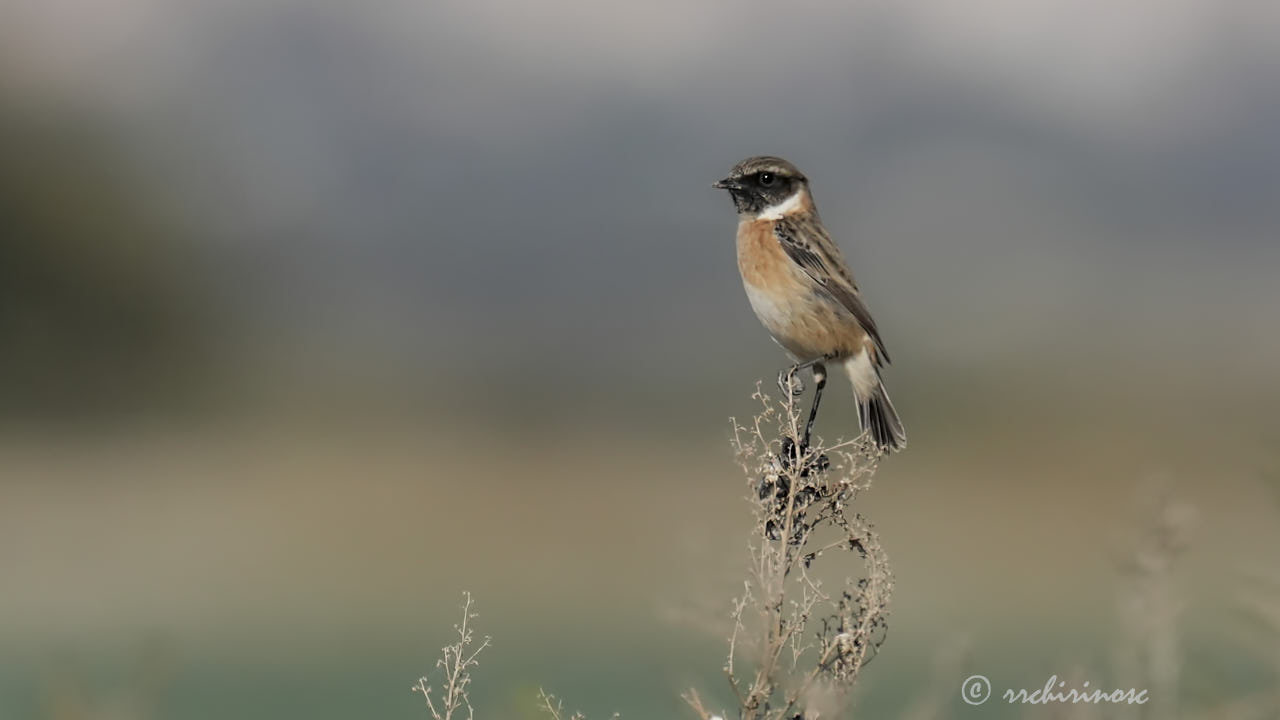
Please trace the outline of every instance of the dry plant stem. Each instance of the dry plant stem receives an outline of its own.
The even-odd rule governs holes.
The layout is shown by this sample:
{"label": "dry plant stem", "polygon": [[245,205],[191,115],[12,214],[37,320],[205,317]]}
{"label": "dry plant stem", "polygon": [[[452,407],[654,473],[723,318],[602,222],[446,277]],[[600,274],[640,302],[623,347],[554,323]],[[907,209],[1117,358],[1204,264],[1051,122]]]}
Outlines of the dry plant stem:
{"label": "dry plant stem", "polygon": [[720,720],[719,716],[714,714],[705,707],[696,689],[691,689],[681,696],[690,706],[701,720]]}
{"label": "dry plant stem", "polygon": [[[461,708],[465,708],[467,720],[474,720],[474,710],[470,703],[468,691],[471,682],[470,669],[478,665],[478,655],[492,643],[488,635],[476,646],[471,621],[479,615],[472,611],[473,601],[471,593],[464,593],[461,622],[454,626],[458,640],[442,649],[442,657],[437,660],[436,667],[444,676],[443,695],[437,700],[426,676],[421,677],[410,690],[423,695],[433,720],[452,720],[455,714],[462,718]],[[562,703],[553,696],[539,689],[539,706],[554,720],[585,720],[584,716],[577,711],[565,717]],[[620,717],[616,713],[611,717],[615,720]]]}
{"label": "dry plant stem", "polygon": [[[562,701],[558,700],[555,696],[547,693],[541,687],[539,690],[539,705],[547,714],[552,720],[566,720],[564,713]],[[574,713],[566,718],[569,720],[583,720],[582,713]]]}
{"label": "dry plant stem", "polygon": [[460,709],[465,707],[467,720],[473,720],[474,712],[469,700],[468,689],[471,679],[469,670],[478,664],[477,656],[492,643],[488,635],[473,650],[474,632],[469,622],[478,615],[472,611],[473,600],[470,593],[464,593],[463,615],[461,623],[454,626],[459,636],[455,643],[442,648],[442,657],[437,660],[436,667],[443,672],[445,685],[438,706],[433,697],[433,689],[428,685],[426,676],[421,677],[411,690],[422,694],[434,720],[452,720],[455,712],[461,717]]}
{"label": "dry plant stem", "polygon": [[[575,712],[565,717],[564,711],[563,702],[553,695],[546,693],[541,687],[539,690],[539,707],[545,711],[552,720],[585,720],[585,716],[580,712]],[[611,716],[611,720],[617,720],[621,717],[617,712]]]}
{"label": "dry plant stem", "polygon": [[1175,574],[1176,566],[1188,549],[1196,513],[1193,506],[1176,500],[1169,482],[1155,477],[1139,487],[1138,498],[1141,510],[1128,556],[1122,566],[1123,578],[1120,607],[1125,639],[1118,655],[1123,682],[1130,686],[1149,688],[1151,701],[1147,707],[1125,708],[1116,713],[1117,717],[1143,717],[1176,718],[1179,714],[1177,699],[1181,666],[1178,631],[1182,602]]}
{"label": "dry plant stem", "polygon": [[[871,526],[850,508],[858,493],[868,488],[880,454],[865,437],[824,447],[820,440],[810,447],[801,446],[805,423],[794,392],[784,392],[782,401],[774,401],[756,389],[761,410],[747,427],[734,422],[734,445],[752,488],[756,519],[749,576],[732,607],[733,628],[728,639],[729,650],[724,669],[743,720],[777,720],[799,716],[811,719],[837,712],[845,704],[860,670],[882,644],[892,579],[887,559]],[[829,593],[810,568],[821,556],[840,550],[858,553],[863,570],[858,580],[848,580],[840,593]],[[683,696],[701,719],[713,718],[695,691]],[[744,673],[742,666],[747,656],[752,670]]]}

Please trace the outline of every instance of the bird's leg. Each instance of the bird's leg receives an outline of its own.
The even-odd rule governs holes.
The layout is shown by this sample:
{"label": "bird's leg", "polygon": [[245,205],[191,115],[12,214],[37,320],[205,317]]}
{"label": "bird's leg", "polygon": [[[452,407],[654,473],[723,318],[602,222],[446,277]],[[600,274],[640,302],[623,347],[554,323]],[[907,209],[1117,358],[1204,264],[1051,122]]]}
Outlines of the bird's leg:
{"label": "bird's leg", "polygon": [[[802,439],[787,437],[783,439],[782,454],[786,466],[794,462],[808,464],[804,459],[808,452],[812,428],[815,422],[826,379],[825,362],[833,356],[823,356],[812,360],[794,365],[780,372],[778,382],[781,389],[792,397],[798,397],[803,394],[803,386],[795,376],[801,370],[812,369],[815,382],[815,395],[808,417]],[[816,469],[820,471],[825,470],[827,464],[825,455],[816,460]],[[803,474],[809,473],[807,468]]]}
{"label": "bird's leg", "polygon": [[824,363],[815,361],[811,365],[815,383],[815,394],[806,425],[801,446],[803,452],[809,448],[811,431],[816,419],[819,406],[826,380],[826,372]]}

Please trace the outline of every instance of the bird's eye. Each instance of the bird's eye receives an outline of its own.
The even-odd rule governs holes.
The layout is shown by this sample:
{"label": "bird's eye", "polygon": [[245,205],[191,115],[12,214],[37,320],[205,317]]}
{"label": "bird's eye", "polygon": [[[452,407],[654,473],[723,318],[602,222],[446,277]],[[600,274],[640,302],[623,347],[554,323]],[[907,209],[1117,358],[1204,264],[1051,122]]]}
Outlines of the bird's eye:
{"label": "bird's eye", "polygon": [[759,184],[764,187],[772,186],[776,180],[775,174],[770,172],[761,172],[758,177]]}

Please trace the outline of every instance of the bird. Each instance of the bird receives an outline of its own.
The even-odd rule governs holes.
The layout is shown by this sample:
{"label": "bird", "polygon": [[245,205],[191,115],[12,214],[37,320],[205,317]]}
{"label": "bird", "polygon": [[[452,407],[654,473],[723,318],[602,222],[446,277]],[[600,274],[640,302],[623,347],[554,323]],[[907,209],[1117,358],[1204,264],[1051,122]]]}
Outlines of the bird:
{"label": "bird", "polygon": [[882,454],[905,448],[906,432],[881,378],[881,370],[891,361],[878,328],[839,249],[819,217],[807,177],[793,164],[776,156],[755,156],[738,163],[726,177],[712,184],[714,188],[728,190],[738,214],[736,241],[738,267],[752,310],[776,342],[787,351],[795,363],[779,374],[779,383],[787,393],[795,390],[791,380],[805,368],[812,371],[816,391],[800,446],[807,448],[826,380],[826,362],[841,363],[852,383],[861,428]]}

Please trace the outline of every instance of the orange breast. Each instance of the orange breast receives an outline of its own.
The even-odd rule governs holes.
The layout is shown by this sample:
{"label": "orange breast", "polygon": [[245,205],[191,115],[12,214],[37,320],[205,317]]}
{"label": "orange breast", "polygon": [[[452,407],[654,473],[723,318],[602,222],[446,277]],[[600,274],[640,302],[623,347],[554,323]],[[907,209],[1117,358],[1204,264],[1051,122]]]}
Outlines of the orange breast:
{"label": "orange breast", "polygon": [[844,357],[860,352],[869,345],[868,336],[848,311],[842,308],[834,298],[824,293],[815,292],[817,286],[786,254],[773,232],[773,222],[766,220],[747,220],[740,223],[737,236],[738,265],[752,307],[761,322],[777,341],[797,358],[803,360],[829,355]]}
{"label": "orange breast", "polygon": [[789,290],[797,284],[792,261],[785,254],[773,231],[773,222],[766,219],[740,222],[737,237],[737,250],[739,269],[744,282],[767,291],[782,292]]}

